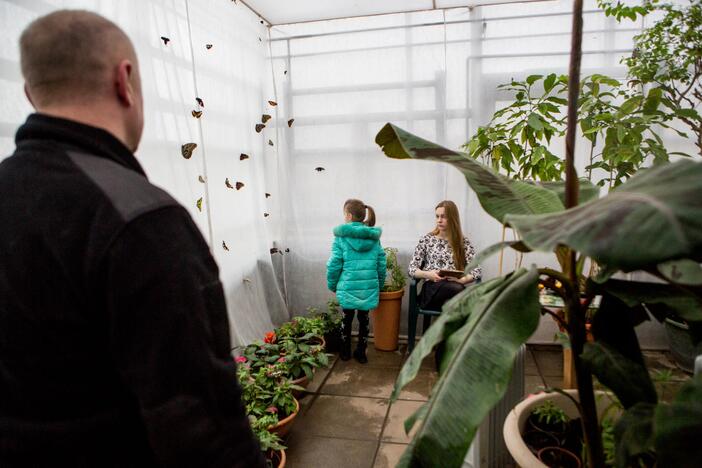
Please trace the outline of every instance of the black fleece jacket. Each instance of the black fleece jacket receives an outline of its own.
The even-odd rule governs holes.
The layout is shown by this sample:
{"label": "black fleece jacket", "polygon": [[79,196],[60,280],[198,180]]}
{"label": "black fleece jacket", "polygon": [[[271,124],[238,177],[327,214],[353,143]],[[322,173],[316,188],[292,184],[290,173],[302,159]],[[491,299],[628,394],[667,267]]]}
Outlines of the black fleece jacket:
{"label": "black fleece jacket", "polygon": [[249,468],[263,466],[263,460],[245,415],[230,349],[228,321],[218,270],[207,245],[187,211],[165,192],[149,183],[134,155],[107,131],[66,120],[33,113],[16,133],[16,152],[0,164],[0,467],[234,467]]}

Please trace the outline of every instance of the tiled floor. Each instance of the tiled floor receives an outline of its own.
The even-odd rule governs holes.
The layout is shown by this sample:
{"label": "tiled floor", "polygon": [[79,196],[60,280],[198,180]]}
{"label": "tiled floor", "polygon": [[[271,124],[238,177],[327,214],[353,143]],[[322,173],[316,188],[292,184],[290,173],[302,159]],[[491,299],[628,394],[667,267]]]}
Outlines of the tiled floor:
{"label": "tiled floor", "polygon": [[[294,426],[286,441],[287,468],[389,468],[395,466],[410,439],[404,432],[404,421],[428,399],[429,393],[438,376],[433,367],[433,357],[427,358],[416,379],[405,388],[395,403],[390,403],[389,398],[395,381],[405,358],[405,344],[396,352],[383,352],[375,350],[371,342],[368,351],[369,364],[361,365],[354,360],[344,362],[335,358],[328,369],[318,371],[305,396],[300,401],[301,409]],[[525,394],[538,392],[545,386],[561,386],[563,363],[560,346],[528,346],[525,364]],[[645,356],[655,376],[663,376],[657,384],[663,394],[671,394],[688,377],[676,368],[665,353],[646,352]]]}

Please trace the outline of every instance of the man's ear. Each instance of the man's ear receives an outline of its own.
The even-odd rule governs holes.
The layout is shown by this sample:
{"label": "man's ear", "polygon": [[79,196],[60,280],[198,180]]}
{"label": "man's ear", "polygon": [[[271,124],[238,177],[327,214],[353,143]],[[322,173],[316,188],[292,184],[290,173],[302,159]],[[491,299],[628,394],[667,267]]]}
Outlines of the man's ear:
{"label": "man's ear", "polygon": [[36,111],[36,105],[35,105],[31,96],[29,92],[28,87],[26,83],[24,83],[24,91],[25,95],[32,106]]}
{"label": "man's ear", "polygon": [[133,68],[132,63],[128,60],[122,60],[117,67],[115,81],[115,89],[119,102],[127,107],[134,106],[135,102],[134,90],[131,83]]}

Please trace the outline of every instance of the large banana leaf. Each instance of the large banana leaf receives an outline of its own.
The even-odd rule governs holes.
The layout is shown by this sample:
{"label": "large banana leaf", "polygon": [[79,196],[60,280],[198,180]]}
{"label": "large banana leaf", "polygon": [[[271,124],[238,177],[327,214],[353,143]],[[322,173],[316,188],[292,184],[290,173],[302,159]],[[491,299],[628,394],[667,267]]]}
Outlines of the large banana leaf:
{"label": "large banana leaf", "polygon": [[687,259],[683,259],[666,262],[658,265],[657,269],[665,278],[674,283],[695,286],[702,286],[702,265],[698,262]]}
{"label": "large banana leaf", "polygon": [[653,451],[654,445],[653,422],[656,406],[656,404],[643,403],[638,403],[627,410],[616,423],[615,428],[615,440],[616,444],[615,461],[617,468],[624,468],[636,466],[635,458],[643,454]]}
{"label": "large banana leaf", "polygon": [[[697,322],[702,321],[702,299],[678,287],[669,284],[628,281],[611,279],[601,286],[601,291],[616,297],[630,307],[634,307],[644,303],[653,313],[660,309],[656,305],[666,306],[664,311],[673,313],[688,321]],[[658,315],[659,319],[665,318]]]}
{"label": "large banana leaf", "polygon": [[[590,181],[587,179],[579,179],[579,193],[578,202],[580,204],[599,198],[600,189]],[[556,193],[565,207],[565,181],[549,181],[547,182],[539,182],[536,184]]]}
{"label": "large banana leaf", "polygon": [[397,466],[402,467],[440,467],[445,468],[460,467],[478,428],[485,416],[503,395],[510,378],[514,358],[519,348],[535,330],[539,321],[539,306],[537,289],[538,273],[533,267],[530,271],[520,269],[503,279],[498,280],[489,291],[482,290],[483,296],[466,300],[456,299],[446,306],[445,312],[455,308],[471,307],[468,318],[463,326],[448,338],[448,342],[459,341],[446,352],[450,355],[450,360],[433,389],[428,404],[421,410],[424,415],[423,423]]}
{"label": "large banana leaf", "polygon": [[397,159],[414,159],[438,161],[449,163],[461,171],[476,194],[485,211],[501,223],[507,214],[528,214],[549,213],[561,211],[565,208],[554,191],[535,185],[510,179],[477,162],[464,153],[451,150],[416,136],[388,122],[378,133],[375,140],[387,156]]}
{"label": "large banana leaf", "polygon": [[552,251],[559,245],[566,245],[595,259],[598,263],[628,271],[640,269],[674,259],[686,258],[698,261],[702,260],[702,176],[702,164],[685,160],[640,171],[627,182],[606,196],[560,213],[528,216],[511,214],[504,220],[518,231],[523,242],[533,250]]}

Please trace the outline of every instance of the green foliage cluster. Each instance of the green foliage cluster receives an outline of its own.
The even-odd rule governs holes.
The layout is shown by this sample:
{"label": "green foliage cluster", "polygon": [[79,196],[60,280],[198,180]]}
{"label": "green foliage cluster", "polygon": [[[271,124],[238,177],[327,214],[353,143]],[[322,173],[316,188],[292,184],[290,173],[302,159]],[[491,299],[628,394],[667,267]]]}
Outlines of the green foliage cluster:
{"label": "green foliage cluster", "polygon": [[399,265],[397,257],[398,249],[387,247],[384,248],[386,255],[387,269],[387,273],[385,285],[381,289],[382,292],[392,292],[402,290],[406,284],[406,279],[403,270]]}

